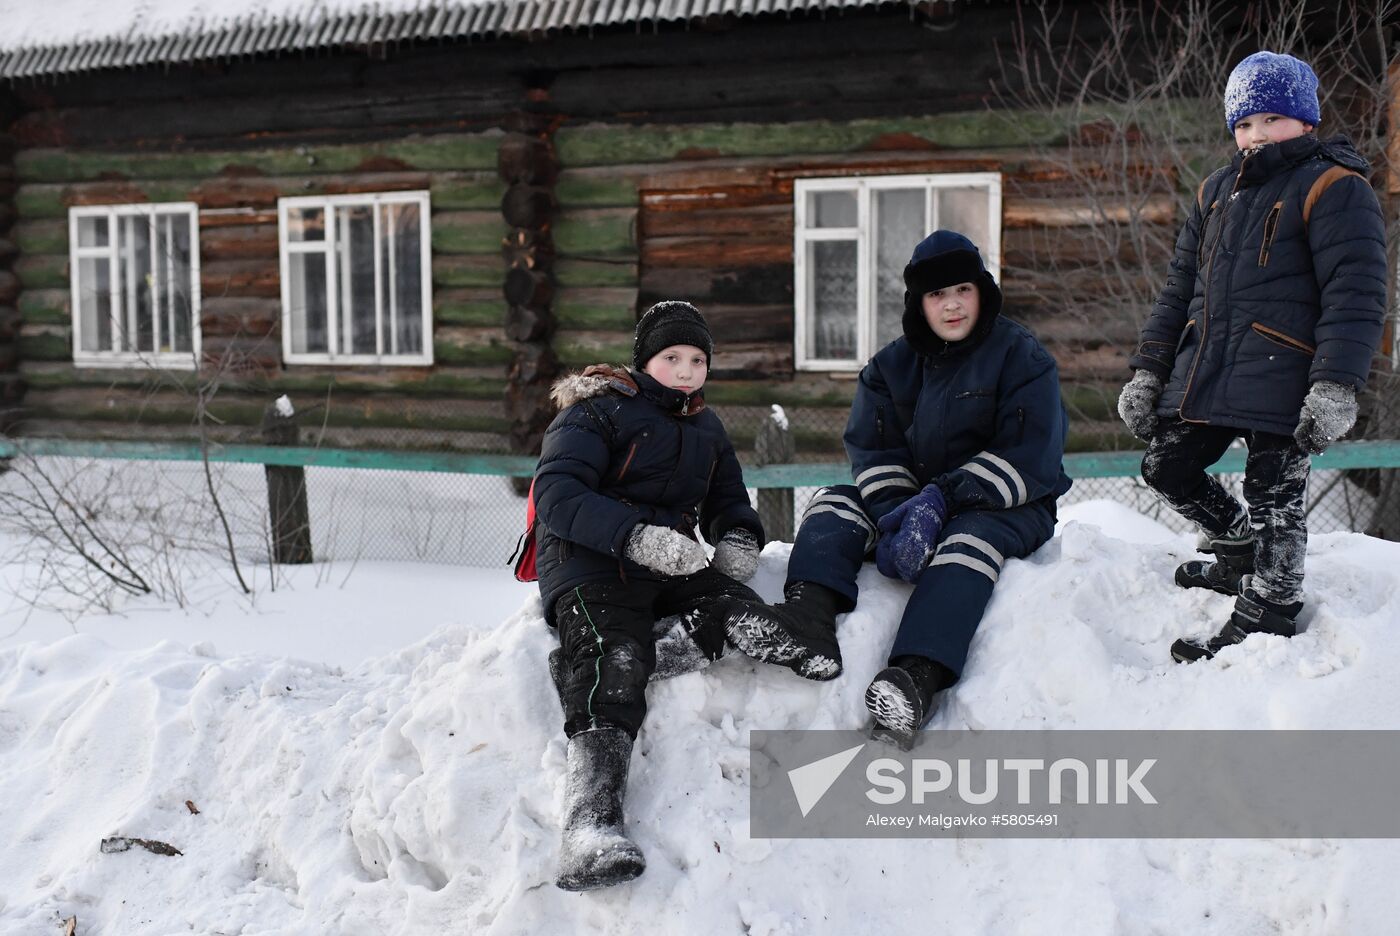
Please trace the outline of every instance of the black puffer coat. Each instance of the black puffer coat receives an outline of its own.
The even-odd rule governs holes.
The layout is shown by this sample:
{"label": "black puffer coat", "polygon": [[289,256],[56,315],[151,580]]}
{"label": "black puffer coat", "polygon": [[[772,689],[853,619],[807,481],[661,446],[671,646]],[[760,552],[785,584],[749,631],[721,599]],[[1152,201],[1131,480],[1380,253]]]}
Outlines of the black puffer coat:
{"label": "black puffer coat", "polygon": [[735,526],[753,531],[762,546],[765,534],[744,486],[740,465],[719,417],[706,407],[699,393],[686,394],[666,388],[646,374],[604,367],[594,367],[556,383],[553,398],[563,409],[546,431],[534,483],[538,542],[537,569],[546,618],[552,625],[555,601],[567,590],[587,582],[639,580],[656,581],[664,577],[623,557],[628,535],[639,522],[665,526],[693,535],[699,529],[713,545]]}
{"label": "black puffer coat", "polygon": [[1242,153],[1203,182],[1195,207],[1179,236],[1168,280],[1142,332],[1140,345],[1129,364],[1157,373],[1166,383],[1158,415],[1242,429],[1292,435],[1310,383],[1327,379],[1359,389],[1365,382],[1382,332],[1386,303],[1386,259],[1384,225],[1378,201],[1366,178],[1369,166],[1344,136],[1323,142],[1312,134]]}

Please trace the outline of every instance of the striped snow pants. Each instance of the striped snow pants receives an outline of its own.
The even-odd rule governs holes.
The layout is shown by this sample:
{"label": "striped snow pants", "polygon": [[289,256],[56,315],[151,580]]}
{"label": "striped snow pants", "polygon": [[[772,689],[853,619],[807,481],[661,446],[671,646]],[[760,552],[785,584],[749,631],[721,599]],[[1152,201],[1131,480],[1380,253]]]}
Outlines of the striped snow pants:
{"label": "striped snow pants", "polygon": [[[1027,557],[1052,537],[1056,518],[1052,497],[1005,510],[973,510],[954,514],[942,528],[932,561],[917,582],[905,609],[889,659],[914,654],[934,660],[961,675],[969,647],[1006,559]],[[820,489],[804,513],[789,562],[788,582],[811,581],[833,590],[844,599],[846,612],[854,608],[858,596],[857,577],[863,563],[872,556],[878,533],[855,486],[845,485]]]}

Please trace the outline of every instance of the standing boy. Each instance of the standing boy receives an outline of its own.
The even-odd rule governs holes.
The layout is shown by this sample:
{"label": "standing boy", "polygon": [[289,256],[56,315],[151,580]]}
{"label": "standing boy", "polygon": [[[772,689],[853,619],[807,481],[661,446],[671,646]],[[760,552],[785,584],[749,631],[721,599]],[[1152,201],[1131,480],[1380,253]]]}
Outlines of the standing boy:
{"label": "standing boy", "polygon": [[[1344,136],[1322,141],[1313,132],[1320,120],[1317,77],[1305,62],[1263,50],[1244,59],[1230,75],[1224,100],[1226,121],[1239,150],[1230,164],[1206,177],[1177,243],[1168,278],[1129,364],[1137,371],[1120,396],[1119,413],[1135,435],[1149,443],[1142,476],[1167,504],[1194,523],[1210,538],[1215,561],[1190,561],[1177,568],[1176,583],[1237,596],[1229,622],[1210,640],[1176,640],[1171,653],[1179,663],[1204,659],[1256,632],[1292,636],[1303,601],[1306,490],[1310,454],[1320,453],[1353,427],[1357,413],[1356,392],[1363,387],[1382,333],[1386,302],[1385,229],[1378,201],[1367,180],[1368,165]],[[1244,487],[1248,510],[1205,472],[1237,437],[1249,446]]]}

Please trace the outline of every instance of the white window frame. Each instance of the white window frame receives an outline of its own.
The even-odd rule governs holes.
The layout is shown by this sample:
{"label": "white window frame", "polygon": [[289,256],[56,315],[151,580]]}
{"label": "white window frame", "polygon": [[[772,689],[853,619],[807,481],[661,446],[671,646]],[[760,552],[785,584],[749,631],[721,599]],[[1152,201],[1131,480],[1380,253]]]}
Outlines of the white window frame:
{"label": "white window frame", "polygon": [[[1002,226],[1002,175],[995,172],[978,172],[854,177],[808,178],[794,180],[794,230],[795,366],[798,371],[858,372],[877,350],[876,279],[873,273],[875,233],[878,229],[877,204],[871,193],[887,189],[925,188],[925,217],[930,220],[929,233],[936,228],[938,217],[938,190],[945,188],[982,187],[988,189],[988,244],[978,244],[990,273],[1000,281],[1000,250]],[[857,357],[853,361],[816,358],[809,354],[807,337],[813,297],[808,260],[808,245],[816,241],[854,241],[857,245]],[[852,191],[857,197],[857,225],[853,227],[808,227],[807,205],[810,192]]]}
{"label": "white window frame", "polygon": [[[172,370],[195,370],[201,355],[201,304],[199,208],[193,201],[73,207],[69,209],[71,311],[74,363],[75,367],[159,367]],[[144,217],[150,226],[150,245],[154,253],[159,218],[185,214],[190,224],[190,277],[191,351],[128,351],[115,348],[99,351],[83,350],[81,298],[84,285],[81,280],[82,259],[96,259],[108,261],[111,298],[112,341],[117,342],[122,334],[136,334],[134,299],[136,284],[126,282],[123,261],[118,252],[117,224],[121,218]],[[175,283],[161,283],[158,267],[153,264],[151,275],[153,344],[157,350],[161,341],[163,317],[173,305]],[[85,218],[103,218],[108,224],[107,246],[80,246],[79,221]]]}
{"label": "white window frame", "polygon": [[[334,196],[303,196],[282,198],[278,201],[282,319],[282,351],[284,364],[369,364],[377,366],[420,366],[433,365],[431,233],[430,192],[421,190],[383,193],[362,193]],[[395,292],[390,290],[391,308],[385,311],[381,283],[380,206],[392,204],[418,204],[420,213],[420,254],[422,293],[421,304],[423,351],[414,355],[398,354],[384,347],[385,330],[382,326],[386,314],[393,320],[397,314]],[[339,314],[339,291],[330,287],[340,274],[336,208],[347,206],[372,206],[374,223],[376,350],[374,354],[340,353],[342,323]],[[326,259],[328,351],[296,353],[292,348],[292,331],[290,262],[292,253],[322,253]],[[289,211],[303,208],[321,208],[326,220],[325,239],[318,241],[290,241]],[[390,341],[397,341],[397,328],[390,327]]]}

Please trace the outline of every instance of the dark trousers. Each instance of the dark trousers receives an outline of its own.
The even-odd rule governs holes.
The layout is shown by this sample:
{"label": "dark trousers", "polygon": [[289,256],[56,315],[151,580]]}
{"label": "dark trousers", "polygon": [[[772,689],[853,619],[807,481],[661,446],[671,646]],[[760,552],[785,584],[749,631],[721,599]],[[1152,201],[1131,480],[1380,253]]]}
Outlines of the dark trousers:
{"label": "dark trousers", "polygon": [[[1027,557],[1052,537],[1056,520],[1053,502],[1036,502],[1005,510],[971,510],[952,516],[941,531],[933,558],[916,583],[903,615],[889,659],[915,654],[936,661],[960,675],[971,643],[1006,559]],[[852,610],[858,597],[857,576],[874,547],[878,535],[855,485],[821,489],[805,511],[789,561],[787,582],[810,581],[830,589],[842,597],[843,610]]]}
{"label": "dark trousers", "polygon": [[[1263,598],[1285,605],[1301,600],[1307,537],[1305,510],[1310,461],[1291,436],[1192,423],[1172,418],[1161,418],[1142,463],[1143,480],[1170,506],[1212,538],[1221,538],[1244,524],[1246,517],[1254,533],[1254,586]],[[1248,510],[1205,470],[1217,461],[1236,438],[1243,438],[1248,448],[1243,491]]]}
{"label": "dark trousers", "polygon": [[762,601],[752,589],[708,567],[693,575],[660,581],[602,582],[581,585],[564,593],[556,603],[556,623],[564,655],[565,681],[563,696],[566,735],[570,737],[583,730],[605,727],[623,728],[634,738],[646,715],[645,688],[655,668],[654,623],[661,618],[682,614],[684,625],[706,654],[717,659],[723,648],[723,628],[703,625],[699,618],[711,613],[715,603],[726,598]]}

